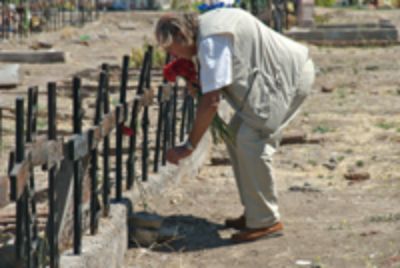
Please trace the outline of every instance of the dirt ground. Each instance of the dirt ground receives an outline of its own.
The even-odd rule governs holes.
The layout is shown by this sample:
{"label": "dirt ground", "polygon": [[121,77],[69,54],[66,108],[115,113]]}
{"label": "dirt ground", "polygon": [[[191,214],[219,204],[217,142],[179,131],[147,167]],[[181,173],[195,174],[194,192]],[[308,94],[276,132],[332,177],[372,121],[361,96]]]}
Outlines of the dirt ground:
{"label": "dirt ground", "polygon": [[[240,204],[230,164],[216,164],[210,160],[197,176],[187,178],[174,187],[165,190],[162,196],[144,199],[135,209],[152,211],[166,217],[166,225],[177,227],[178,234],[174,242],[166,244],[154,244],[150,249],[135,244],[126,257],[126,268],[141,267],[366,267],[400,267],[400,173],[397,168],[400,163],[400,84],[398,73],[400,66],[400,46],[380,47],[350,47],[342,48],[309,46],[317,68],[317,77],[313,92],[301,113],[288,128],[286,133],[303,132],[311,138],[323,141],[318,144],[298,144],[282,146],[275,156],[275,162],[280,208],[285,229],[283,237],[243,244],[233,244],[228,240],[234,230],[224,230],[222,224],[225,218],[240,215],[244,209]],[[326,14],[334,22],[375,22],[380,18],[390,19],[399,27],[400,20],[399,11],[321,10],[319,14]],[[223,145],[213,147],[210,157],[220,161],[228,157]],[[346,180],[344,175],[350,172],[369,175],[369,179],[357,181]],[[333,89],[323,93],[322,88]]]}
{"label": "dirt ground", "polygon": [[[125,268],[144,267],[362,267],[400,267],[400,173],[397,168],[400,163],[400,81],[398,77],[400,66],[400,46],[378,47],[353,47],[341,48],[308,46],[317,68],[317,77],[313,92],[301,113],[287,129],[287,133],[302,132],[311,138],[322,141],[317,144],[298,144],[282,146],[274,157],[281,214],[285,229],[283,237],[243,244],[233,244],[228,240],[233,230],[224,230],[221,225],[226,217],[237,216],[242,213],[231,167],[226,163],[213,164],[211,158],[224,159],[228,156],[223,145],[213,147],[209,162],[205,164],[199,175],[184,179],[177,185],[166,189],[162,196],[147,198],[136,205],[136,210],[146,209],[166,217],[166,224],[178,227],[178,238],[171,243],[148,247],[133,246],[127,254]],[[79,29],[69,28],[57,32],[40,34],[22,41],[12,41],[0,44],[1,49],[27,49],[32,42],[39,40],[54,43],[54,48],[70,52],[70,60],[64,64],[40,65],[22,65],[22,85],[15,90],[1,91],[1,100],[12,104],[16,95],[25,94],[27,86],[38,85],[43,93],[47,82],[64,80],[76,72],[91,68],[97,68],[102,63],[120,64],[124,54],[129,54],[132,47],[142,45],[145,36],[152,37],[152,26],[158,14],[140,13],[129,14],[113,13],[104,16],[98,21]],[[379,19],[390,19],[400,28],[400,10],[347,10],[317,9],[318,14],[327,14],[330,22],[375,22]],[[369,179],[361,181],[349,181],[343,176],[351,171],[370,174]],[[132,22],[138,24],[135,31],[123,31],[118,28],[119,22]],[[78,42],[80,35],[91,35],[89,43],[84,45]],[[5,122],[8,133],[12,137],[14,123],[10,120]],[[70,103],[67,99],[59,104],[66,110],[70,109]],[[6,156],[2,154],[2,162],[6,163]],[[333,91],[322,92],[323,87]],[[42,97],[43,107],[47,100]]]}

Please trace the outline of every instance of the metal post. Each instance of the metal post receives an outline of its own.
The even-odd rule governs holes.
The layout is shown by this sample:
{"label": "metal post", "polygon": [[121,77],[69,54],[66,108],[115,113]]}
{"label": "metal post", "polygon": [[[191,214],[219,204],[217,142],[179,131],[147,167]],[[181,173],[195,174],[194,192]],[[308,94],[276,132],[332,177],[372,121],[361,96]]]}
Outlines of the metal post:
{"label": "metal post", "polygon": [[[49,170],[49,188],[48,192],[49,206],[49,231],[48,238],[49,236],[50,258],[50,268],[58,267],[58,244],[56,222],[55,223],[56,215],[56,211],[55,188],[56,166],[52,166]],[[56,84],[52,82],[48,84],[48,140],[56,140],[57,131],[56,124],[56,111],[57,113],[56,104]]]}
{"label": "metal post", "polygon": [[[98,219],[97,212],[99,206],[97,196],[98,191],[97,188],[98,187],[97,182],[98,155],[97,148],[91,150],[91,178],[90,211],[90,229],[92,236],[97,232],[98,224]],[[103,71],[101,71],[99,79],[99,83],[98,87],[96,103],[96,110],[95,114],[94,125],[98,126],[103,118],[104,110],[104,104],[103,106],[104,98],[104,90],[106,82],[106,73]],[[92,149],[92,142],[89,142],[91,147]]]}
{"label": "metal post", "polygon": [[26,138],[26,142],[32,142],[32,130],[33,124],[32,126],[33,116],[33,111],[34,107],[33,100],[34,90],[33,88],[29,88],[28,91],[28,108],[27,125]]}
{"label": "metal post", "polygon": [[185,131],[186,123],[187,111],[189,96],[188,91],[189,90],[185,89],[183,101],[182,110],[181,120],[180,135],[180,141],[183,142],[185,137]]}
{"label": "metal post", "polygon": [[162,165],[166,165],[166,153],[167,151],[170,147],[170,111],[171,101],[172,100],[168,99],[165,104],[164,115],[164,120],[163,118],[164,123],[163,130],[163,141],[162,160]]}
{"label": "metal post", "polygon": [[136,147],[137,127],[136,128],[137,123],[137,119],[139,108],[139,104],[138,100],[135,100],[132,109],[130,127],[133,132],[133,133],[129,140],[129,153],[128,158],[126,163],[127,167],[127,189],[131,189],[133,185],[135,177],[135,173],[136,167],[135,169],[136,155],[135,157]]}
{"label": "metal post", "polygon": [[163,86],[159,86],[158,91],[157,100],[158,98],[159,108],[158,117],[156,135],[156,143],[154,159],[153,167],[153,171],[156,172],[158,171],[159,158],[160,154],[161,138],[162,127],[163,121],[163,113],[164,105],[162,99],[163,90]]}
{"label": "metal post", "polygon": [[31,249],[32,247],[32,241],[31,224],[31,220],[29,208],[29,203],[30,198],[29,193],[29,189],[28,185],[26,185],[22,198],[24,199],[24,203],[25,225],[25,231],[26,229],[25,238],[26,244],[25,244],[26,264],[27,268],[29,268],[33,267],[33,258]]}
{"label": "metal post", "polygon": [[[128,78],[129,66],[130,57],[126,55],[123,58],[121,78],[120,95],[119,104],[120,104],[117,108],[117,117],[118,126],[116,132],[116,196],[119,201],[122,199],[122,181],[123,177],[122,176],[123,146],[123,135],[122,130],[124,123],[120,123],[120,117],[127,118],[126,99],[126,91]],[[124,108],[124,113],[125,114],[121,115],[121,106],[125,107]]]}
{"label": "metal post", "polygon": [[[163,132],[162,149],[161,161],[163,166],[166,165],[166,153],[169,148],[169,136],[170,128],[169,124],[170,102],[170,96],[167,96],[166,100],[163,104],[163,111],[162,128]],[[165,64],[167,64],[170,62],[171,56],[168,52],[166,55]],[[163,85],[167,84],[167,81],[165,77],[163,79]]]}
{"label": "metal post", "polygon": [[[149,144],[148,135],[148,127],[150,123],[149,116],[149,109],[148,105],[145,105],[144,110],[142,124],[143,133],[142,154],[142,179],[143,181],[147,181],[148,177],[148,154],[149,156],[148,147],[148,142]],[[146,90],[150,90],[151,84],[151,75],[152,61],[153,47],[149,45],[147,52],[147,58],[145,62],[143,63],[145,66],[144,73],[141,74],[145,77],[141,78],[142,79],[146,80],[145,81]]]}
{"label": "metal post", "polygon": [[[122,104],[126,102],[126,92],[128,80],[129,68],[130,57],[127,55],[126,54],[123,58],[122,69],[121,77],[120,96],[119,102]],[[127,116],[127,113],[126,114]]]}
{"label": "metal post", "polygon": [[188,117],[187,132],[188,134],[191,130],[193,125],[195,112],[195,107],[194,98],[190,96],[189,97]]}
{"label": "metal post", "polygon": [[61,19],[62,17],[61,22],[61,27],[64,27],[65,23],[65,5],[64,1],[61,2],[62,4],[61,8],[60,6],[61,14]]}
{"label": "metal post", "polygon": [[[106,136],[103,140],[103,185],[102,189],[103,203],[103,215],[107,216],[109,212],[110,203],[109,196],[110,189],[109,164],[110,140],[110,136]],[[105,82],[103,95],[104,105],[104,114],[108,114],[110,111],[109,94],[108,90],[109,84],[109,67],[107,64],[103,64],[102,69],[105,74]]]}
{"label": "metal post", "polygon": [[99,19],[99,0],[95,0],[95,18],[96,20]]}
{"label": "metal post", "polygon": [[5,14],[6,6],[5,0],[2,0],[2,39],[5,39],[5,20],[6,22],[5,18],[6,12]]}
{"label": "metal post", "polygon": [[73,25],[74,24],[73,21],[73,17],[74,15],[76,10],[76,6],[75,5],[73,9],[71,4],[71,9],[69,11],[69,25]]}
{"label": "metal post", "polygon": [[171,143],[172,147],[175,147],[176,136],[176,132],[177,114],[177,99],[178,83],[175,83],[174,87],[173,88],[173,96],[172,103],[173,101],[172,114],[172,127],[171,132],[172,130],[171,137],[172,141]]}
{"label": "metal post", "polygon": [[[24,149],[25,144],[24,143],[24,99],[19,96],[16,100],[16,159],[16,164],[21,163],[24,159],[25,152]],[[24,253],[24,246],[23,248],[24,236],[25,230],[24,229],[25,203],[22,195],[17,201],[16,212],[17,217],[16,222],[16,256],[17,260],[22,260]],[[13,180],[13,184],[12,188],[14,193],[14,197],[18,196],[17,195],[18,189],[18,182]]]}
{"label": "metal post", "polygon": [[85,9],[84,5],[83,0],[80,0],[81,17],[81,25],[83,26],[85,23]]}
{"label": "metal post", "polygon": [[7,6],[6,10],[7,12],[6,17],[7,15],[7,22],[6,39],[10,38],[11,22],[10,15],[9,4],[9,0],[8,0],[6,1],[5,2],[5,6]]}
{"label": "metal post", "polygon": [[[27,208],[27,216],[28,214],[30,219],[27,223],[27,235],[29,244],[27,250],[29,253],[29,257],[28,262],[31,267],[39,267],[38,242],[38,237],[37,214],[36,208],[35,189],[35,184],[34,169],[35,168],[31,167],[31,173],[29,181],[28,193]],[[26,143],[33,142],[36,135],[36,130],[38,99],[38,87],[30,87],[28,93],[28,109],[27,128]]]}
{"label": "metal post", "polygon": [[[74,159],[74,217],[74,237],[73,241],[74,247],[74,254],[81,254],[81,236],[82,224],[81,220],[82,210],[82,179],[83,175],[82,168],[82,164],[80,160],[77,161]],[[82,123],[81,100],[81,81],[79,77],[74,77],[73,82],[73,133],[76,135],[80,135],[82,132]],[[71,150],[75,149],[72,146]]]}
{"label": "metal post", "polygon": [[[116,200],[121,202],[122,198],[122,169],[123,167],[122,162],[123,158],[122,153],[123,135],[122,128],[122,124],[121,124],[117,127],[116,132]],[[117,122],[120,122],[120,118],[124,116],[121,114],[121,105],[116,106],[116,118]]]}
{"label": "metal post", "polygon": [[[136,128],[138,112],[139,112],[139,100],[135,98],[134,104],[132,110],[132,114],[131,118],[130,127],[134,132],[130,139],[129,150],[129,154],[127,164],[128,173],[127,184],[127,188],[130,189],[133,184],[135,176],[135,163],[136,141],[136,134],[137,128]],[[145,54],[142,66],[139,82],[137,93],[138,98],[143,94],[143,87],[145,82],[145,78],[146,78],[145,74],[147,70],[147,63],[149,60],[149,55],[148,50]]]}

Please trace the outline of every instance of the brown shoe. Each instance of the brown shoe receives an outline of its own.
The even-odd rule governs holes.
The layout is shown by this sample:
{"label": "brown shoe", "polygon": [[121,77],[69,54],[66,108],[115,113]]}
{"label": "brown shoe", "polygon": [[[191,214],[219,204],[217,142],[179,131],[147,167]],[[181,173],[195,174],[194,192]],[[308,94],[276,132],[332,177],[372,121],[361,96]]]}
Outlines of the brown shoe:
{"label": "brown shoe", "polygon": [[231,238],[234,242],[244,242],[253,241],[262,238],[273,237],[282,235],[281,231],[283,230],[283,223],[279,222],[269,227],[253,229],[247,229],[237,233],[233,234]]}
{"label": "brown shoe", "polygon": [[242,215],[240,217],[232,219],[226,219],[225,222],[225,227],[229,228],[233,228],[239,230],[245,229],[246,227],[246,222],[245,217],[246,216]]}

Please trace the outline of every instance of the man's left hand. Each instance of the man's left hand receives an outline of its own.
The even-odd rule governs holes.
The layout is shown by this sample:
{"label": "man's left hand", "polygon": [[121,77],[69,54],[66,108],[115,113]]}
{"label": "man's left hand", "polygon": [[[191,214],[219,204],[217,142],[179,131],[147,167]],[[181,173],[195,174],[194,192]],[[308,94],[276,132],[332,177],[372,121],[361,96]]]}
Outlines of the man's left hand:
{"label": "man's left hand", "polygon": [[178,162],[182,159],[187,157],[193,152],[184,146],[177,146],[179,147],[175,147],[168,150],[167,153],[166,157],[167,161],[173,164],[178,165]]}

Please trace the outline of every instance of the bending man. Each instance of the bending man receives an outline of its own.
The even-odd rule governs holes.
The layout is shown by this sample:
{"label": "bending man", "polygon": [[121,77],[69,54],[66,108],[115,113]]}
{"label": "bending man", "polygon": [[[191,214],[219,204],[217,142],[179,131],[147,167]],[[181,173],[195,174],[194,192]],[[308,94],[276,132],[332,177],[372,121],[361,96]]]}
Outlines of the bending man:
{"label": "bending man", "polygon": [[217,111],[222,94],[231,105],[236,112],[229,125],[234,135],[235,142],[227,144],[244,212],[239,218],[226,220],[224,225],[240,230],[231,237],[236,242],[249,241],[276,234],[283,229],[278,208],[274,176],[272,166],[272,156],[279,143],[281,131],[294,116],[310,91],[314,78],[314,68],[306,47],[289,39],[267,27],[249,13],[240,9],[229,8],[210,11],[202,15],[190,14],[164,15],[158,22],[155,33],[158,43],[174,56],[189,59],[198,59],[202,95],[199,101],[195,122],[186,144],[169,150],[167,154],[168,161],[177,164],[179,160],[190,155],[207,129]]}

